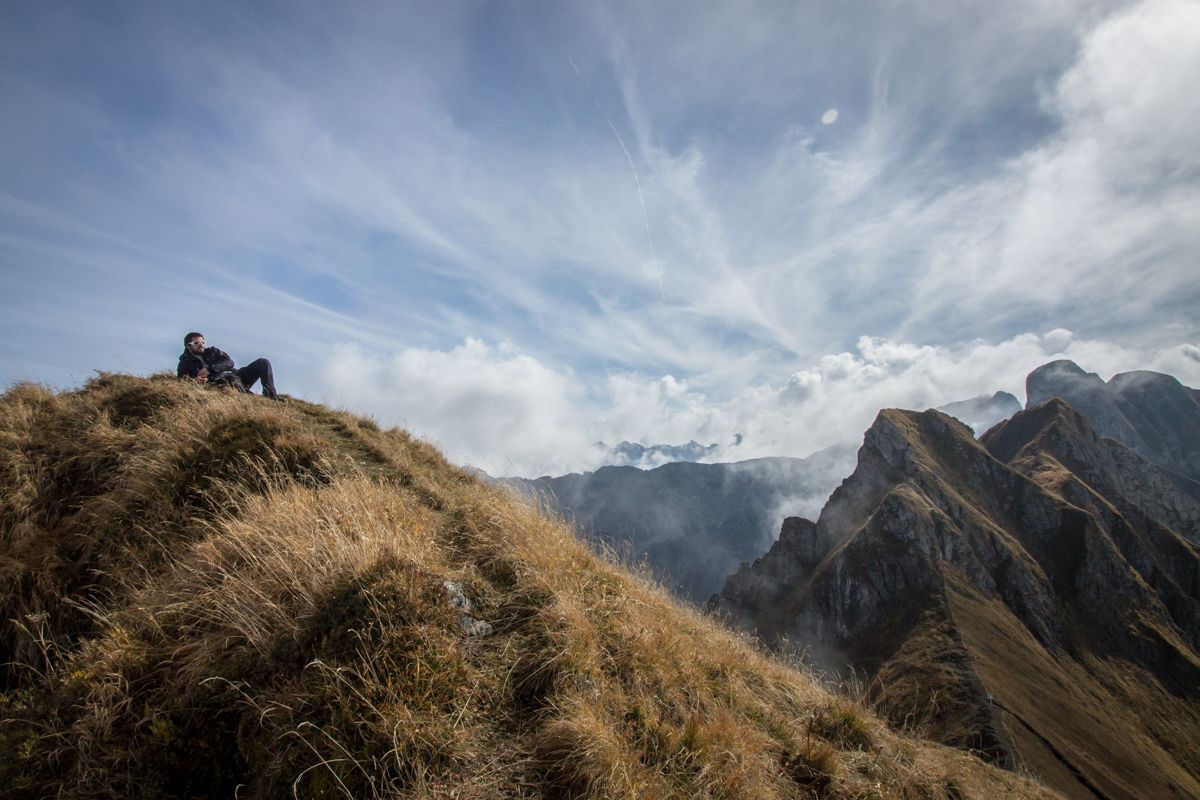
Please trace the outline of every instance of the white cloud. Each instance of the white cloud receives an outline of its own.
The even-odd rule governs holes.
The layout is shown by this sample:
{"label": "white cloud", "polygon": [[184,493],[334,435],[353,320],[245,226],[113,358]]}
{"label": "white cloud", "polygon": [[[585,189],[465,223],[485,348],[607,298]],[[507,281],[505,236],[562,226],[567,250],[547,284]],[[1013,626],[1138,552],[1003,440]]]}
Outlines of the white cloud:
{"label": "white cloud", "polygon": [[[1044,97],[1044,108],[1062,123],[1059,133],[1014,160],[1002,175],[943,197],[927,212],[937,220],[930,252],[936,254],[918,289],[911,317],[928,327],[946,316],[989,315],[997,322],[1039,308],[1064,310],[1077,324],[1145,324],[1147,316],[1173,307],[1185,316],[1198,295],[1189,257],[1200,245],[1200,112],[1200,96],[1192,85],[1200,70],[1200,4],[1178,0],[1151,0],[1106,18],[1083,38],[1078,58]],[[1097,323],[1096,312],[1102,308],[1105,319]]]}
{"label": "white cloud", "polygon": [[398,424],[438,445],[451,459],[483,468],[493,474],[538,475],[588,452],[592,443],[581,423],[582,393],[574,379],[506,346],[493,347],[471,338],[448,352],[410,347],[388,355],[369,352],[353,344],[338,345],[324,362],[318,376],[320,394],[326,401],[371,413],[386,424]]}
{"label": "white cloud", "polygon": [[1173,375],[1186,385],[1193,388],[1200,388],[1200,347],[1193,344],[1184,344],[1158,351],[1150,360],[1145,368],[1150,370]]}
{"label": "white cloud", "polygon": [[320,391],[326,398],[408,428],[443,448],[451,459],[478,466],[493,474],[532,476],[596,468],[602,455],[593,443],[627,440],[648,444],[717,443],[723,448],[707,460],[728,461],[771,455],[804,456],[834,444],[857,443],[881,407],[924,409],[1005,389],[1024,398],[1024,378],[1032,369],[1055,358],[1069,358],[1106,379],[1117,372],[1151,366],[1174,374],[1189,385],[1200,385],[1200,349],[1190,343],[1156,352],[1078,337],[1060,328],[1044,334],[1023,334],[997,343],[975,342],[955,347],[925,346],[861,336],[856,351],[830,354],[779,382],[751,385],[722,401],[671,375],[655,378],[629,373],[612,373],[596,385],[585,386],[579,376],[558,370],[508,346],[490,346],[472,339],[449,351],[408,348],[387,356],[368,352],[352,344],[337,348],[320,370]]}

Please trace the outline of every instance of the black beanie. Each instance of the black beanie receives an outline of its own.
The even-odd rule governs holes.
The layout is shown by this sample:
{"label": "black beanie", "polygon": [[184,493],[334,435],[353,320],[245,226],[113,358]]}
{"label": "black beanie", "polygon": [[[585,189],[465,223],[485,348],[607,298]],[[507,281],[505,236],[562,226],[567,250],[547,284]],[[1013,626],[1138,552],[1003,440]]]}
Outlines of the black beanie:
{"label": "black beanie", "polygon": [[186,334],[184,340],[185,347],[192,340],[196,338],[203,338],[203,334],[198,332],[193,331]]}

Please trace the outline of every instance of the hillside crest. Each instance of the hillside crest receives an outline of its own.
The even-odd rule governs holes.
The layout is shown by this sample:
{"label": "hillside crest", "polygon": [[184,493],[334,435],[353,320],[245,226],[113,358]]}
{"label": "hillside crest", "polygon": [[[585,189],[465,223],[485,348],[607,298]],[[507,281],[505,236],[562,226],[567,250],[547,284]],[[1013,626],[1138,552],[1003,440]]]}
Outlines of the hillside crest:
{"label": "hillside crest", "polygon": [[0,563],[3,683],[0,699],[0,783],[11,797],[321,796],[422,798],[703,797],[758,798],[1049,797],[1047,790],[951,750],[893,733],[863,708],[822,688],[809,674],[774,659],[581,544],[567,524],[446,462],[437,451],[400,430],[296,400],[285,406],[156,377],[100,375],[81,390],[57,394],[26,384],[0,397]]}

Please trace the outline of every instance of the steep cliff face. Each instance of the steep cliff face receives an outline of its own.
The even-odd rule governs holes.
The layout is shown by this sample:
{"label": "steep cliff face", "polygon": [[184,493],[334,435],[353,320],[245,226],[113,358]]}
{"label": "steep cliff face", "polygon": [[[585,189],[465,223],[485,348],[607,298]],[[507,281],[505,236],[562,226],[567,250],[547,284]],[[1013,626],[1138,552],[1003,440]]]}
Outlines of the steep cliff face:
{"label": "steep cliff face", "polygon": [[1068,795],[1082,797],[1182,797],[1200,793],[1200,605],[1200,556],[1195,545],[1197,508],[1191,482],[1147,462],[1117,442],[1099,438],[1083,416],[1058,399],[1015,416],[976,441],[967,427],[941,413],[883,410],[863,439],[857,469],[832,495],[816,523],[790,519],[770,552],[731,576],[714,604],[734,621],[773,641],[794,639],[873,678],[877,702],[897,719],[925,713],[928,732],[942,741],[979,750],[1003,766],[1024,765]]}
{"label": "steep cliff face", "polygon": [[1172,376],[1149,371],[1134,371],[1115,375],[1106,383],[1094,373],[1087,373],[1072,361],[1062,360],[1046,364],[1030,373],[1026,380],[1027,408],[1040,405],[1054,397],[1063,398],[1090,422],[1099,436],[1118,439],[1144,458],[1195,480],[1200,480],[1200,391],[1185,386]]}
{"label": "steep cliff face", "polygon": [[[1043,639],[1054,640],[1045,575],[1024,549],[1009,546],[1012,535],[994,521],[1011,514],[992,496],[994,489],[1019,496],[1028,488],[1019,476],[991,457],[962,423],[938,412],[920,413],[885,409],[865,435],[856,470],[834,493],[815,524],[811,524],[811,543],[798,544],[796,536],[786,537],[754,566],[731,576],[723,596],[741,596],[729,609],[753,609],[757,629],[772,636],[799,633],[793,617],[795,609],[815,603],[816,614],[808,613],[818,638],[848,639],[878,623],[904,594],[924,597],[940,580],[938,562],[948,561],[989,592],[997,591],[994,574],[1004,571],[1005,587],[1017,608],[1042,610],[1028,621]],[[748,577],[780,558],[795,559],[797,549],[805,552],[801,564],[805,579],[798,588],[793,580],[757,586],[751,597],[746,594]],[[1030,497],[1025,512],[1043,526],[1052,524],[1053,515],[1046,497]],[[1005,558],[1001,571],[997,558]]]}

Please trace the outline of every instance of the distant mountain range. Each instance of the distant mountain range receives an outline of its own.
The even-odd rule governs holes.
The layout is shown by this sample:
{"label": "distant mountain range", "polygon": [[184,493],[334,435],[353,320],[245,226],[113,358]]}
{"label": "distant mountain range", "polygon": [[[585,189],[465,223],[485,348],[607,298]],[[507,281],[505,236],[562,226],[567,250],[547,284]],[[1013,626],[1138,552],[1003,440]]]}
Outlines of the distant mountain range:
{"label": "distant mountain range", "polygon": [[1165,375],[1126,372],[1106,383],[1069,362],[1054,362],[1032,372],[1027,381],[1030,406],[976,439],[965,425],[938,411],[883,410],[864,437],[853,473],[833,494],[816,521],[788,518],[771,550],[730,577],[712,607],[772,643],[790,640],[833,669],[849,665],[865,678],[879,707],[898,721],[923,716],[929,736],[983,754],[1000,765],[1026,768],[1070,798],[1200,798],[1200,485],[1195,481],[1197,393]]}
{"label": "distant mountain range", "polygon": [[603,467],[595,471],[534,479],[502,479],[507,484],[545,500],[554,509],[574,522],[584,536],[602,542],[635,561],[645,559],[652,572],[681,595],[700,604],[720,588],[726,576],[742,562],[761,554],[774,539],[784,518],[790,515],[815,512],[854,463],[853,447],[834,447],[805,458],[764,458],[732,463],[708,464],[674,462],[647,471],[630,467]]}
{"label": "distant mountain range", "polygon": [[650,469],[672,462],[697,462],[706,457],[715,454],[721,447],[717,444],[702,445],[693,439],[684,445],[657,444],[646,446],[639,443],[623,441],[611,448],[603,442],[598,442],[597,447],[605,451],[604,461],[606,466],[627,466]]}
{"label": "distant mountain range", "polygon": [[[602,458],[604,466],[630,466],[642,469],[651,469],[673,462],[699,462],[707,458],[727,456],[729,452],[716,443],[703,445],[693,439],[682,445],[657,444],[645,445],[635,442],[623,441],[611,447],[602,441],[595,444],[604,454]],[[1020,401],[1008,391],[998,391],[990,395],[986,394],[938,406],[938,410],[953,416],[971,427],[978,435],[1021,410]],[[742,442],[741,434],[735,434],[734,448]]]}
{"label": "distant mountain range", "polygon": [[[723,451],[718,444],[702,445],[693,440],[684,445],[645,445],[624,441],[613,447],[598,442],[610,464],[591,472],[533,479],[511,478],[503,482],[544,499],[553,509],[574,521],[583,536],[602,542],[635,561],[644,560],[655,575],[687,599],[702,604],[721,587],[725,578],[743,562],[759,556],[774,540],[783,520],[790,515],[815,514],[837,485],[853,468],[855,447],[849,444],[832,447],[805,458],[770,457],[730,463],[699,464],[695,462]],[[980,432],[1020,410],[1020,402],[1008,392],[997,392],[941,407]]]}

